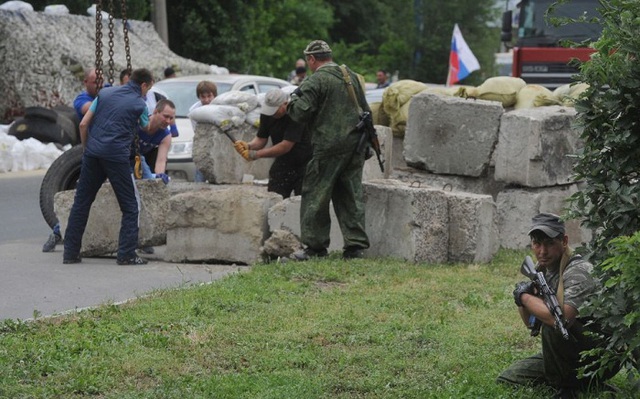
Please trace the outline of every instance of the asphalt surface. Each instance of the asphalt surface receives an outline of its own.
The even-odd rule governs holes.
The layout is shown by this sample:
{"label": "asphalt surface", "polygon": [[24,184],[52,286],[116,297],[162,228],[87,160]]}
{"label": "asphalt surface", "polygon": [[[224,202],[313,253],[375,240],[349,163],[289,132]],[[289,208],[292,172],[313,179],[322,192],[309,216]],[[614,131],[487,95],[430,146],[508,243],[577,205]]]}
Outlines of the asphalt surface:
{"label": "asphalt surface", "polygon": [[248,266],[167,263],[163,261],[164,247],[156,247],[155,255],[143,255],[150,263],[140,266],[117,266],[115,256],[84,258],[81,264],[62,265],[62,245],[57,246],[55,253],[42,253],[42,245],[50,232],[40,213],[38,198],[39,186],[45,171],[0,174],[0,283],[0,321],[7,319],[18,319],[23,320],[80,310],[105,304],[124,302],[147,294],[157,289],[176,288],[215,281],[231,273],[248,270]]}

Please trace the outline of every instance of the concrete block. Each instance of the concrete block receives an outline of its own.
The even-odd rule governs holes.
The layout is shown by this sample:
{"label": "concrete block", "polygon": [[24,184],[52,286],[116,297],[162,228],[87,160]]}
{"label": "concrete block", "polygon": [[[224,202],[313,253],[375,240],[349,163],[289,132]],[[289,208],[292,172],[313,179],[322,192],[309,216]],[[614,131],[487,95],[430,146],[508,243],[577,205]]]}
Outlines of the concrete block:
{"label": "concrete block", "polygon": [[366,221],[366,230],[369,237],[371,246],[366,252],[366,257],[390,257],[402,259],[413,262],[422,262],[443,263],[448,261],[449,231],[449,220],[448,199],[446,193],[441,190],[426,188],[415,188],[405,183],[393,180],[377,180],[364,183]]}
{"label": "concrete block", "polygon": [[[548,212],[557,214],[562,216],[567,205],[566,199],[578,190],[578,185],[574,185],[539,188],[507,189],[499,193],[496,201],[498,213],[498,225],[500,237],[500,245],[505,248],[518,249],[523,249],[530,246],[530,239],[527,233],[530,229],[532,217],[541,212]],[[579,220],[567,220],[565,224],[566,233],[569,237],[569,245],[577,247],[591,240],[592,231],[581,226]]]}
{"label": "concrete block", "polygon": [[573,107],[549,106],[516,110],[503,114],[498,143],[496,147],[495,166],[495,179],[511,184],[516,184],[527,187],[540,187],[570,184],[574,161],[569,156],[577,153],[582,146],[580,139],[580,131],[572,126],[577,113]]}
{"label": "concrete block", "polygon": [[268,210],[283,198],[278,194],[267,192],[266,188],[249,185],[237,185],[233,186],[219,186],[215,190],[205,189],[174,195],[169,201],[169,211],[167,215],[167,245],[164,260],[172,262],[217,261],[252,264],[260,260],[260,247],[269,234],[267,219]]}
{"label": "concrete block", "polygon": [[497,140],[501,117],[504,112],[502,105],[498,102],[479,100],[468,100],[460,98],[428,93],[421,93],[412,98],[404,141],[404,157],[408,165],[435,173],[478,177],[486,175]]}
{"label": "concrete block", "polygon": [[392,129],[386,126],[375,125],[376,130],[381,149],[381,155],[383,162],[384,172],[381,171],[377,158],[374,154],[370,159],[366,160],[363,169],[363,181],[373,180],[387,178],[389,177],[393,169],[393,147],[394,143]]}
{"label": "concrete block", "polygon": [[[193,147],[193,159],[196,166],[210,183],[219,184],[235,184],[242,183],[244,174],[252,175],[256,179],[267,179],[269,170],[273,162],[273,158],[265,158],[250,162],[246,161],[235,151],[232,142],[217,125],[206,123],[198,123],[195,132]],[[229,129],[229,133],[238,140],[251,141],[257,133],[257,129],[249,124],[245,123],[241,126]],[[267,146],[271,145],[270,140]]]}
{"label": "concrete block", "polygon": [[448,192],[447,196],[449,204],[449,243],[448,262],[466,262],[485,263],[491,261],[500,246],[500,238],[497,221],[497,208],[492,196],[458,192]]}
{"label": "concrete block", "polygon": [[[301,233],[300,226],[300,216],[301,196],[293,196],[274,205],[268,212],[268,219],[269,229],[272,233],[278,230],[284,230],[292,232],[295,236],[299,238]],[[344,245],[343,238],[332,204],[330,204],[330,214],[331,222],[329,251],[341,251]]]}
{"label": "concrete block", "polygon": [[[105,183],[99,191],[92,206],[85,232],[83,236],[81,254],[83,256],[94,256],[117,252],[119,232],[121,224],[121,212],[114,191],[109,183]],[[140,196],[139,231],[138,247],[161,245],[166,243],[166,228],[165,217],[168,212],[169,189],[158,178],[149,180],[137,180],[136,185]],[[75,189],[57,193],[54,198],[54,210],[60,222],[62,233],[66,231],[68,220],[75,194]]]}

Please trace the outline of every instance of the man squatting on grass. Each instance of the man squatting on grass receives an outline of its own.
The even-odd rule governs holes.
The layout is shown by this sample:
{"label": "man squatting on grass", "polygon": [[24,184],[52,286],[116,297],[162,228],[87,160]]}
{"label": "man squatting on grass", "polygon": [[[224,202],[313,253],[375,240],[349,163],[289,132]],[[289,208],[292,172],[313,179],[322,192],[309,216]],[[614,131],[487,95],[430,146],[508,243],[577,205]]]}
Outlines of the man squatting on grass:
{"label": "man squatting on grass", "polygon": [[525,359],[516,362],[500,374],[496,381],[520,385],[548,385],[558,390],[556,398],[575,398],[578,392],[601,387],[604,382],[616,374],[619,369],[611,370],[601,378],[578,378],[578,369],[592,362],[593,358],[581,360],[580,353],[602,344],[592,337],[585,335],[585,331],[595,329],[594,325],[584,326],[589,320],[579,316],[579,309],[591,296],[596,295],[600,287],[591,274],[593,266],[579,255],[575,255],[569,246],[564,223],[556,214],[542,213],[533,217],[530,231],[531,245],[537,261],[536,269],[543,272],[549,287],[554,290],[566,321],[569,339],[565,340],[560,332],[554,328],[555,320],[542,298],[536,295],[532,281],[524,281],[517,284],[513,294],[520,315],[526,326],[530,327],[529,317],[532,315],[542,322],[541,334],[542,342],[542,352]]}

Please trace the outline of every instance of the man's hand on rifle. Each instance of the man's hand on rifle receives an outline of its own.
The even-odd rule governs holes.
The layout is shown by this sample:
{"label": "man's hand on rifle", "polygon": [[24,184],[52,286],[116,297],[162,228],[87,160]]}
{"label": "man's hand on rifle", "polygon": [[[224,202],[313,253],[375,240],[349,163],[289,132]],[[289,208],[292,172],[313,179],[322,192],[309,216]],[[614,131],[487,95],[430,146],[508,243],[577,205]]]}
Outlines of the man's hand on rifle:
{"label": "man's hand on rifle", "polygon": [[519,307],[523,307],[521,300],[521,296],[526,293],[533,295],[535,295],[535,284],[531,281],[523,281],[516,284],[513,293],[515,304]]}

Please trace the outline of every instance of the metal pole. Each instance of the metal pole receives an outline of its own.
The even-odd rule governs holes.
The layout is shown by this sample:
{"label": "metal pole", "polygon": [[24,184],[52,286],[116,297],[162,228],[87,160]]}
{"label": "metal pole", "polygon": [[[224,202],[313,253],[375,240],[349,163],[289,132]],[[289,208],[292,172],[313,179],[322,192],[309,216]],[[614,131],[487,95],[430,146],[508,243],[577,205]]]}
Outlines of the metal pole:
{"label": "metal pole", "polygon": [[166,7],[166,0],[153,0],[151,5],[152,9],[152,19],[155,29],[160,37],[165,43],[165,44],[169,45],[168,30],[167,16]]}

